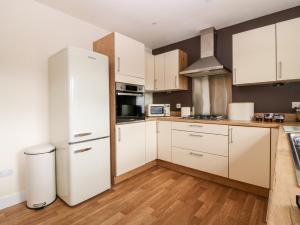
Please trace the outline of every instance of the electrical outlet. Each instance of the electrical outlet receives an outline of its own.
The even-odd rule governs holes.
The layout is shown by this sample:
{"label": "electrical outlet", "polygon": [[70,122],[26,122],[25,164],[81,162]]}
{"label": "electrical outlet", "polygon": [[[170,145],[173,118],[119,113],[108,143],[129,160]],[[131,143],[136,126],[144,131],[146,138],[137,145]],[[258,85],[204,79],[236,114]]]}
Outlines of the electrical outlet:
{"label": "electrical outlet", "polygon": [[177,109],[180,109],[181,108],[181,104],[179,103],[177,103],[176,106]]}
{"label": "electrical outlet", "polygon": [[293,109],[298,108],[300,108],[300,102],[292,102],[292,107]]}
{"label": "electrical outlet", "polygon": [[11,176],[13,174],[13,170],[11,169],[7,169],[5,170],[1,170],[0,173],[0,177],[4,177]]}

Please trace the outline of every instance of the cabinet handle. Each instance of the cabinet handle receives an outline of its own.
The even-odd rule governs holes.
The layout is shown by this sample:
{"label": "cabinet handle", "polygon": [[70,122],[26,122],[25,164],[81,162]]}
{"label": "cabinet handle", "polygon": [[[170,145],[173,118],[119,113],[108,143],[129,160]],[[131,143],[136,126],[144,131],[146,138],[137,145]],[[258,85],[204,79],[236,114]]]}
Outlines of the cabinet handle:
{"label": "cabinet handle", "polygon": [[120,57],[117,57],[117,71],[120,72]]}
{"label": "cabinet handle", "polygon": [[93,149],[90,147],[89,148],[85,148],[74,151],[75,154],[85,152]]}
{"label": "cabinet handle", "polygon": [[191,127],[195,127],[202,128],[204,126],[200,125],[188,125]]}
{"label": "cabinet handle", "polygon": [[189,154],[194,156],[203,157],[203,154],[195,153],[194,152],[190,152]]}
{"label": "cabinet handle", "polygon": [[234,83],[236,83],[236,68],[234,68]]}
{"label": "cabinet handle", "polygon": [[233,143],[233,128],[230,128],[229,131],[230,139],[230,143]]}
{"label": "cabinet handle", "polygon": [[88,132],[84,133],[79,133],[74,135],[74,137],[81,137],[88,136],[92,134],[91,132]]}
{"label": "cabinet handle", "polygon": [[189,136],[198,137],[203,137],[203,135],[191,134],[189,134]]}
{"label": "cabinet handle", "polygon": [[157,79],[154,79],[154,89],[157,89]]}
{"label": "cabinet handle", "polygon": [[282,78],[282,63],[280,60],[278,63],[278,78]]}
{"label": "cabinet handle", "polygon": [[121,130],[122,129],[118,128],[118,142],[121,142]]}

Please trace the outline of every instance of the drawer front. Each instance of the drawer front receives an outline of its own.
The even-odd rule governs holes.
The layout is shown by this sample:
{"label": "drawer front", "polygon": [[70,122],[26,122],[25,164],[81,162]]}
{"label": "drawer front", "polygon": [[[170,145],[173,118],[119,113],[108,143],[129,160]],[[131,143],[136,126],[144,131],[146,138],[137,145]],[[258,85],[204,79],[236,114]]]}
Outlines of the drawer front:
{"label": "drawer front", "polygon": [[214,134],[228,135],[228,125],[224,125],[208,124],[195,123],[177,122],[172,122],[172,129],[177,130],[182,130],[187,131],[198,132]]}
{"label": "drawer front", "polygon": [[228,136],[219,135],[202,133],[192,132],[182,131],[176,130],[172,130],[172,146],[191,150],[204,152],[212,154],[215,154],[223,156],[228,156]]}
{"label": "drawer front", "polygon": [[184,149],[181,149],[174,147],[172,149],[172,162],[176,164],[195,169],[203,171],[209,173],[225,177],[228,177],[228,157],[219,156],[200,152],[192,151]]}

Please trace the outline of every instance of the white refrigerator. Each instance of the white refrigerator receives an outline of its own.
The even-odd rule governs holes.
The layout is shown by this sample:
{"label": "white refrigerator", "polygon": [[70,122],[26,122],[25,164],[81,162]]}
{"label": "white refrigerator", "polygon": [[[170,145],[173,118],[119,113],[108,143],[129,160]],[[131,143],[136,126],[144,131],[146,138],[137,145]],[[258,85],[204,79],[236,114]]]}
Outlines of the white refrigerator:
{"label": "white refrigerator", "polygon": [[69,205],[72,206],[84,201],[110,188],[111,187],[110,166],[109,94],[109,69],[107,56],[86,50],[72,47],[68,47],[49,58],[49,90],[50,140],[52,144],[56,146],[57,195]]}

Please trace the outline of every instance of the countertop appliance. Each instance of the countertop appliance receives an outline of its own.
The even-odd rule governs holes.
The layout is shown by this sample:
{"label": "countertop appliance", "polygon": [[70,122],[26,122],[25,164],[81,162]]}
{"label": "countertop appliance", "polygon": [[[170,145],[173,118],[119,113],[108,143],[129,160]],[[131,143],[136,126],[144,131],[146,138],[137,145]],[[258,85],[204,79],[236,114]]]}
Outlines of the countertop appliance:
{"label": "countertop appliance", "polygon": [[165,116],[170,116],[170,104],[149,104],[148,106],[147,104],[146,110],[146,114],[147,116],[151,117],[158,116],[156,117]]}
{"label": "countertop appliance", "polygon": [[233,120],[240,120],[251,121],[254,117],[254,103],[250,102],[246,102],[242,103],[229,103],[228,108],[228,119]]}
{"label": "countertop appliance", "polygon": [[181,116],[182,118],[186,118],[191,116],[191,108],[189,107],[181,107]]}
{"label": "countertop appliance", "polygon": [[143,85],[139,85],[129,84],[117,82],[116,85],[116,119],[117,123],[131,122],[135,122],[139,120],[145,120],[144,103],[144,87]]}
{"label": "countertop appliance", "polygon": [[104,55],[89,51],[73,47],[69,47],[61,51],[49,58],[50,131],[50,142],[56,146],[57,186],[57,193],[59,197],[65,201],[68,205],[73,206],[86,200],[110,188],[111,187],[110,164],[110,132],[109,123],[110,119],[109,115],[109,86],[108,57]]}

